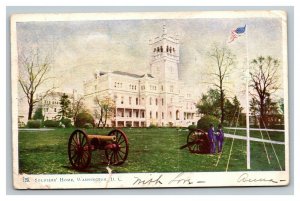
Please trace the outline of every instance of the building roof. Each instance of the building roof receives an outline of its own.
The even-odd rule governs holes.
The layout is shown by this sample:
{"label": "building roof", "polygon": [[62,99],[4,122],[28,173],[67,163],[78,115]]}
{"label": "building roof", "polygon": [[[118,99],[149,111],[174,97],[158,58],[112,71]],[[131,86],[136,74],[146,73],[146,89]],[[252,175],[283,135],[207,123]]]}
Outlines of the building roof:
{"label": "building roof", "polygon": [[128,76],[136,78],[141,78],[146,76],[151,78],[155,78],[150,74],[146,74],[140,75],[126,72],[120,71],[114,71],[111,73],[115,74]]}

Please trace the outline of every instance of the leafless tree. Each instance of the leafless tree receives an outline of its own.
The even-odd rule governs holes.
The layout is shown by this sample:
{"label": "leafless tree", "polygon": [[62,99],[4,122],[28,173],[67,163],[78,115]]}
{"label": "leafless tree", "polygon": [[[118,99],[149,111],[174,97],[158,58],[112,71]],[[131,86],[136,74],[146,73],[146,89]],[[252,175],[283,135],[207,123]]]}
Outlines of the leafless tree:
{"label": "leafless tree", "polygon": [[32,115],[35,104],[45,97],[51,92],[52,92],[55,87],[51,87],[45,91],[41,93],[37,98],[36,94],[38,89],[49,80],[53,77],[48,76],[50,69],[51,60],[49,56],[43,56],[39,55],[38,48],[36,51],[32,51],[26,55],[21,50],[18,58],[19,70],[19,75],[18,80],[21,87],[26,96],[27,101],[29,109],[28,110],[28,120],[32,119]]}
{"label": "leafless tree", "polygon": [[113,115],[114,114],[115,104],[114,100],[109,97],[105,97],[101,99],[99,97],[95,97],[94,101],[97,108],[94,111],[95,116],[99,119],[97,127],[98,126],[99,128],[101,123],[104,128],[107,122],[107,119]]}
{"label": "leafless tree", "polygon": [[280,62],[276,59],[275,59],[270,56],[265,57],[261,56],[257,58],[252,60],[250,64],[251,66],[251,70],[250,75],[251,79],[250,86],[253,90],[255,92],[251,92],[252,98],[257,102],[260,119],[260,125],[264,125],[263,122],[266,122],[266,112],[267,112],[269,108],[268,107],[268,101],[273,93],[279,88],[279,84],[278,69],[280,65]]}
{"label": "leafless tree", "polygon": [[74,123],[75,122],[76,122],[77,115],[82,112],[83,112],[87,111],[84,104],[84,98],[86,97],[82,96],[78,97],[76,100],[74,96],[73,95],[73,99],[71,103],[70,113]]}
{"label": "leafless tree", "polygon": [[236,56],[234,55],[228,47],[214,43],[210,51],[208,53],[210,60],[210,67],[209,65],[210,70],[208,75],[210,80],[209,83],[210,84],[217,88],[220,94],[220,103],[221,119],[221,123],[225,122],[224,121],[224,119],[225,109],[224,111],[225,96],[226,80],[229,76],[233,67],[234,67],[235,63]]}

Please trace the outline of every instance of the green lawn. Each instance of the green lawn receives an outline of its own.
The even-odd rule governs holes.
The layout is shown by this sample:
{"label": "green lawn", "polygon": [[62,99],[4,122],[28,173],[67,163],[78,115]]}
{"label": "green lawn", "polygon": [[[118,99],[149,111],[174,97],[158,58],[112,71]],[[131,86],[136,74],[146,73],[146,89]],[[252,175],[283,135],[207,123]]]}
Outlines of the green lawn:
{"label": "green lawn", "polygon": [[[178,149],[181,145],[185,144],[188,131],[179,131],[175,129],[165,128],[126,128],[122,130],[127,134],[129,141],[129,155],[127,160],[123,165],[111,167],[114,172],[158,172],[219,171],[225,171],[229,155],[232,139],[230,138],[225,139],[224,149],[217,166],[218,155],[203,154],[190,154],[187,148],[182,150]],[[19,165],[20,173],[35,174],[54,174],[79,173],[71,167],[68,159],[67,148],[68,140],[70,135],[74,129],[57,129],[50,131],[19,131]],[[267,171],[276,170],[280,170],[277,160],[270,144],[265,143],[270,160],[270,165],[268,162],[263,144],[259,142],[251,142],[251,170],[263,170]],[[228,171],[242,171],[246,170],[246,141],[242,140],[235,140],[231,157]],[[92,157],[92,161],[90,167],[85,171],[93,173],[107,172],[103,163],[105,159],[103,155],[103,151],[94,151]],[[284,145],[273,145],[278,156],[282,168],[284,169]],[[86,132],[96,134],[107,134],[111,129],[88,129]],[[278,134],[272,139],[279,141],[283,139]]]}
{"label": "green lawn", "polygon": [[[258,138],[262,139],[262,135],[263,137],[263,139],[267,140],[271,139],[272,140],[284,142],[284,132],[264,131],[250,131],[250,137]],[[236,130],[236,131],[232,129],[226,129],[225,127],[224,132],[227,133],[233,134],[235,133],[237,135],[246,136],[246,131],[244,130]]]}

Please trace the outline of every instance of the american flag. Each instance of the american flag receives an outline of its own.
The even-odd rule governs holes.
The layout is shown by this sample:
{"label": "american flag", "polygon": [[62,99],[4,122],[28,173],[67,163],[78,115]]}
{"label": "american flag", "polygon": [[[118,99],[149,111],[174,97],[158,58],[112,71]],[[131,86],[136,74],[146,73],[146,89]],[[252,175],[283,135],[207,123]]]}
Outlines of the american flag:
{"label": "american flag", "polygon": [[235,29],[234,28],[231,32],[229,43],[233,42],[234,40],[244,34],[246,30],[246,25],[243,27],[239,27]]}

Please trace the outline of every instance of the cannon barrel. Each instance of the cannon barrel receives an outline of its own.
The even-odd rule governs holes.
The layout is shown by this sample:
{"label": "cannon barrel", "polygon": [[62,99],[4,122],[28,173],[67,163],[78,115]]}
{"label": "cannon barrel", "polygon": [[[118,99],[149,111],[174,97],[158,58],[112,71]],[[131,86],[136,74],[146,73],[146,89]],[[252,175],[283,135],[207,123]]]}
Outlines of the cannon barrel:
{"label": "cannon barrel", "polygon": [[102,141],[110,141],[115,142],[116,140],[116,136],[110,136],[96,135],[89,135],[87,136],[89,140],[96,139]]}

